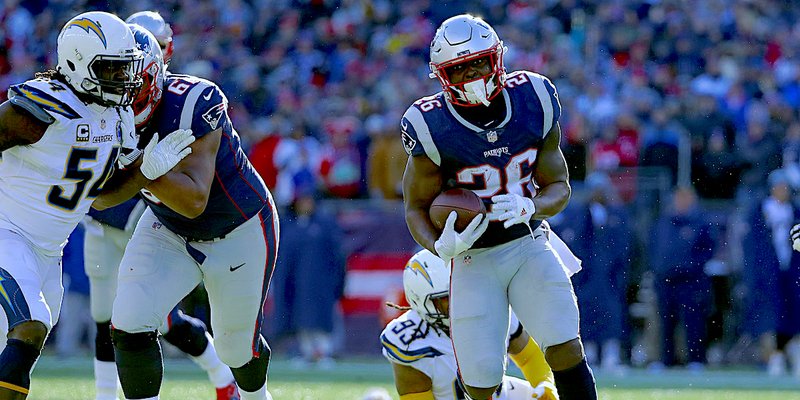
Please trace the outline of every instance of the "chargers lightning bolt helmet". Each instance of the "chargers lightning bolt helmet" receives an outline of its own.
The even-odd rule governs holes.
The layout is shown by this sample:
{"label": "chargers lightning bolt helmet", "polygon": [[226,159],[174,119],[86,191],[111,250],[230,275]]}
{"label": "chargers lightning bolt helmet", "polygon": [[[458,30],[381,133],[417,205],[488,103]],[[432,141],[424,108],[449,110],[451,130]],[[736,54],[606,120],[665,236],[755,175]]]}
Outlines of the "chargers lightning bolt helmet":
{"label": "chargers lightning bolt helmet", "polygon": [[80,93],[86,94],[95,99],[97,103],[107,106],[126,106],[131,104],[141,85],[142,55],[127,24],[113,14],[102,12],[87,12],[78,15],[67,22],[60,32],[57,41],[57,50],[58,60],[56,69],[62,75],[73,89]]}
{"label": "chargers lightning bolt helmet", "polygon": [[[503,55],[507,49],[492,27],[481,19],[468,14],[463,14],[446,19],[437,30],[432,41],[430,49],[430,78],[437,78],[442,86],[445,98],[453,104],[464,106],[472,106],[480,104],[488,105],[490,101],[500,93],[505,83],[506,76],[503,61]],[[492,70],[487,74],[470,81],[455,83],[451,81],[448,70],[454,67],[474,61],[487,56]]]}
{"label": "chargers lightning bolt helmet", "polygon": [[153,34],[161,48],[163,54],[164,64],[169,64],[173,54],[173,32],[171,26],[163,18],[159,13],[152,11],[140,11],[129,16],[126,20],[127,23],[139,25],[146,29]]}
{"label": "chargers lightning bolt helmet", "polygon": [[450,271],[445,262],[428,250],[422,250],[411,257],[404,268],[403,277],[403,284],[406,298],[411,308],[419,314],[424,320],[432,325],[449,331],[449,315],[437,307],[438,299],[449,298],[449,289]]}
{"label": "chargers lightning bolt helmet", "polygon": [[144,124],[149,120],[162,97],[162,93],[164,82],[166,69],[159,43],[151,32],[137,24],[128,24],[140,49],[143,53],[144,68],[142,74],[142,86],[133,103],[134,118],[135,124],[138,127]]}

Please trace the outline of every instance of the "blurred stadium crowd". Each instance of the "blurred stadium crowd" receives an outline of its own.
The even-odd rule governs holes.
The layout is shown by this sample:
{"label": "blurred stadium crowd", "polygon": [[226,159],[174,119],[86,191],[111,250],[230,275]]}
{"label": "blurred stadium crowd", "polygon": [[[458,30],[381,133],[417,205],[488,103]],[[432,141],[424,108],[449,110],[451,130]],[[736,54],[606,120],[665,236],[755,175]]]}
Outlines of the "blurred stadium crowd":
{"label": "blurred stadium crowd", "polygon": [[587,351],[593,362],[612,369],[627,363],[656,367],[686,364],[695,369],[711,363],[763,363],[772,374],[786,373],[789,366],[800,376],[800,345],[792,338],[800,332],[800,259],[792,252],[787,231],[800,216],[796,195],[800,182],[800,3],[780,0],[739,1],[627,0],[436,1],[432,0],[243,0],[89,1],[5,0],[0,11],[0,87],[5,88],[55,64],[55,28],[77,12],[92,9],[108,10],[124,16],[143,9],[159,10],[175,31],[175,54],[169,70],[203,76],[220,84],[230,100],[230,114],[257,168],[284,207],[307,195],[328,199],[401,199],[400,182],[406,158],[397,129],[400,116],[413,100],[440,90],[437,80],[428,79],[428,45],[438,23],[462,11],[480,15],[493,25],[508,48],[506,67],[536,71],[554,80],[562,103],[563,147],[577,194],[568,210],[550,223],[584,260],[584,271],[575,278]]}

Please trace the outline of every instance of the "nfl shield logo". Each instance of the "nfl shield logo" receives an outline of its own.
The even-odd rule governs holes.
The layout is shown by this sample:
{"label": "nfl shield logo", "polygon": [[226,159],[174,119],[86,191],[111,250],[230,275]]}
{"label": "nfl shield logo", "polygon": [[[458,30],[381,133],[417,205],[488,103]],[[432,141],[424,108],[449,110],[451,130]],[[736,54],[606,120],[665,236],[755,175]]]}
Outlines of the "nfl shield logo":
{"label": "nfl shield logo", "polygon": [[468,265],[471,264],[472,259],[470,255],[465,255],[463,259],[464,264]]}
{"label": "nfl shield logo", "polygon": [[497,141],[498,139],[498,135],[496,131],[492,130],[487,133],[487,138],[488,142],[493,143]]}
{"label": "nfl shield logo", "polygon": [[100,123],[100,127],[101,129],[105,129],[106,127],[106,123],[105,119],[101,119]]}

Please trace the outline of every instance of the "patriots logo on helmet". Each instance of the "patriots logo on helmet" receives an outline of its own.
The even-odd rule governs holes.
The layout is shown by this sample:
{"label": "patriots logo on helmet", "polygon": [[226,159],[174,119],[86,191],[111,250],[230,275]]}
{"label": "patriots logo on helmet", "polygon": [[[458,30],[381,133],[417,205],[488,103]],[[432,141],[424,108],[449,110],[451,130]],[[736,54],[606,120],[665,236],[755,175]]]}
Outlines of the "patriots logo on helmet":
{"label": "patriots logo on helmet", "polygon": [[202,115],[203,120],[207,122],[213,130],[216,130],[219,123],[224,113],[227,105],[223,102],[212,107]]}
{"label": "patriots logo on helmet", "polygon": [[136,41],[142,51],[146,53],[150,52],[151,48],[150,41],[144,31],[137,29],[133,29],[132,31],[134,35]]}

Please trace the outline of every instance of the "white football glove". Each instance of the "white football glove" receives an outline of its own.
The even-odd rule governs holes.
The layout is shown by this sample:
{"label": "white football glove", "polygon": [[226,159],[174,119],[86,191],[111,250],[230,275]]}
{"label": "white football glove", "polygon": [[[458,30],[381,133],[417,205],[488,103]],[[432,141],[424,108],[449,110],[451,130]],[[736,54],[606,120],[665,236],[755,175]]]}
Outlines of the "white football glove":
{"label": "white football glove", "polygon": [[533,389],[534,392],[532,398],[539,400],[560,400],[556,389],[553,383],[547,380],[544,380],[535,387]]}
{"label": "white football glove", "polygon": [[492,207],[492,213],[498,216],[499,221],[504,222],[504,227],[508,228],[513,225],[521,223],[528,224],[536,209],[532,199],[516,194],[504,194],[492,197],[493,206]]}
{"label": "white football glove", "polygon": [[150,180],[155,180],[166,173],[192,152],[192,149],[188,146],[196,140],[190,129],[178,129],[170,134],[162,141],[158,141],[158,133],[154,133],[153,137],[144,150],[143,161],[140,170],[145,177]]}
{"label": "white football glove", "polygon": [[445,260],[451,259],[469,249],[486,230],[489,224],[489,219],[482,214],[477,215],[461,233],[456,232],[454,225],[457,218],[457,213],[452,210],[447,219],[443,231],[439,238],[434,245],[437,255],[441,258]]}
{"label": "white football glove", "polygon": [[792,228],[790,234],[791,234],[792,246],[794,250],[800,252],[800,223],[798,223]]}

